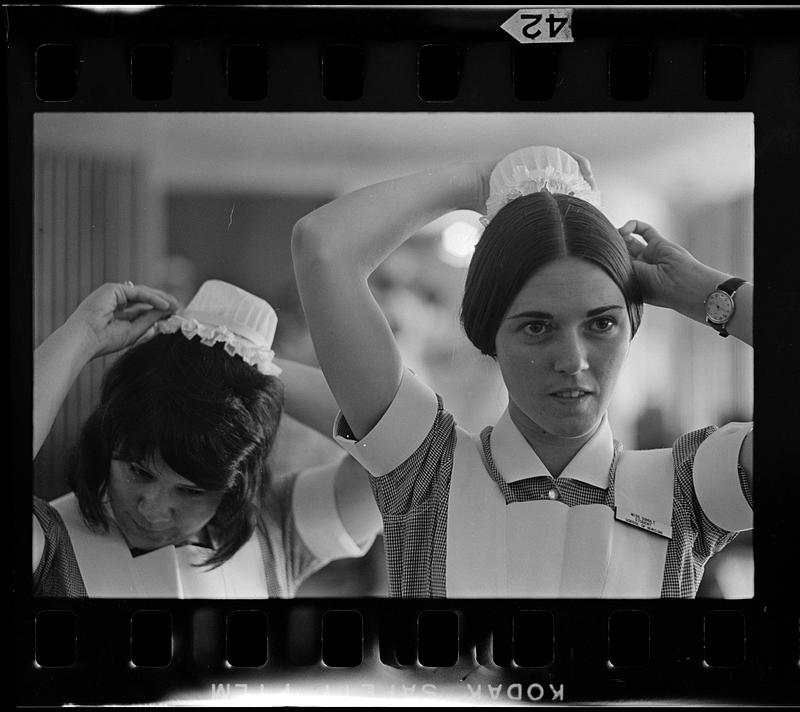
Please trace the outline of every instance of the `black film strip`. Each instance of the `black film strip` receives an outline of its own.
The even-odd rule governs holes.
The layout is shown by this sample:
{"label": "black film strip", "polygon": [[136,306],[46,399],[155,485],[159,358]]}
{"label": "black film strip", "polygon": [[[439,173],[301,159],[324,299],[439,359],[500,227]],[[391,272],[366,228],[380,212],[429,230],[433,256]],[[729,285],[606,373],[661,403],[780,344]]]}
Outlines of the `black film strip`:
{"label": "black film strip", "polygon": [[[160,703],[314,705],[412,700],[559,704],[628,702],[792,705],[800,701],[800,598],[792,575],[798,563],[795,393],[798,379],[796,340],[798,241],[794,206],[800,153],[800,13],[796,8],[628,9],[578,8],[573,13],[571,43],[522,44],[500,28],[513,11],[472,7],[412,8],[241,7],[169,6],[126,12],[74,6],[5,6],[7,116],[11,342],[10,475],[13,479],[12,553],[17,705],[34,706]],[[749,112],[753,115],[755,148],[754,263],[760,290],[756,306],[756,410],[759,423],[754,550],[754,597],[742,600],[390,600],[372,596],[255,601],[34,598],[30,574],[30,486],[20,473],[29,472],[30,399],[33,294],[37,278],[34,250],[34,118],[83,112],[397,113],[448,115],[463,112],[527,114],[584,112]]]}

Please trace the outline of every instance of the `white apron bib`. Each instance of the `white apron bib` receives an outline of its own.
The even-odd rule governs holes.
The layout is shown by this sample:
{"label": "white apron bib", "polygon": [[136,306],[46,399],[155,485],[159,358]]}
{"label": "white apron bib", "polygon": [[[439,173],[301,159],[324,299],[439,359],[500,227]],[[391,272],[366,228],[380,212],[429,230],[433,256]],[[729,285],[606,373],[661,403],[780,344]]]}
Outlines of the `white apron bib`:
{"label": "white apron bib", "polygon": [[615,476],[615,511],[602,503],[569,507],[561,501],[541,500],[506,504],[503,494],[484,466],[480,439],[458,428],[448,508],[446,572],[446,595],[451,598],[660,598],[667,547],[669,541],[673,494],[673,465],[671,449],[621,452]]}
{"label": "white apron bib", "polygon": [[188,545],[177,547],[169,545],[134,558],[116,526],[112,524],[107,534],[95,533],[88,529],[83,521],[75,494],[71,493],[51,502],[65,523],[88,596],[96,598],[164,598],[247,599],[267,597],[267,582],[258,539],[255,535],[229,560],[215,569],[193,566],[207,559],[209,549],[200,546]]}

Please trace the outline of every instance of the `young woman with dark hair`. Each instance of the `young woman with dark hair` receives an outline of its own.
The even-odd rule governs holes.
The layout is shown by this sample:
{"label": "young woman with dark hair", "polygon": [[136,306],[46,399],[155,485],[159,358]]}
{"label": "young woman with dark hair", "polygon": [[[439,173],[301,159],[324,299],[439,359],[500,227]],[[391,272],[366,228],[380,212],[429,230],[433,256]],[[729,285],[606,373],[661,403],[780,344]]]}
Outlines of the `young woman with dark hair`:
{"label": "young woman with dark hair", "polygon": [[546,264],[569,257],[582,259],[602,269],[612,280],[623,295],[633,336],[641,321],[643,305],[638,283],[625,245],[618,232],[596,207],[578,197],[544,191],[519,197],[501,209],[485,229],[485,238],[479,241],[467,275],[461,313],[462,323],[469,339],[485,355],[497,357],[495,339],[501,323],[512,301],[533,273]]}
{"label": "young woman with dark hair", "polygon": [[34,590],[37,595],[58,597],[239,598],[290,597],[304,579],[331,559],[364,554],[381,526],[363,469],[350,458],[272,481],[268,461],[283,409],[285,388],[287,412],[306,424],[328,434],[337,408],[318,370],[274,358],[270,347],[277,318],[267,303],[229,284],[213,281],[205,283],[185,311],[176,313],[178,305],[170,295],[144,286],[106,284],[87,297],[65,323],[35,350],[34,458],[71,384],[84,364],[93,357],[127,348],[105,374],[99,404],[83,426],[68,477],[73,492],[49,504],[34,497]]}
{"label": "young woman with dark hair", "polygon": [[[587,159],[548,147],[531,147],[514,152],[498,163],[449,166],[370,186],[336,200],[309,214],[296,225],[293,237],[295,271],[318,358],[341,411],[336,427],[336,439],[367,468],[383,519],[391,596],[417,597],[694,597],[707,560],[751,524],[752,425],[732,424],[689,432],[665,450],[627,451],[613,438],[606,412],[646,302],[671,309],[750,343],[753,286],[704,265],[643,222],[631,221],[617,231],[596,206],[596,188]],[[391,332],[367,285],[367,277],[390,253],[427,223],[457,208],[486,213],[484,230],[469,268],[460,316],[471,343],[497,361],[508,392],[508,408],[498,422],[474,435],[457,426],[440,398],[403,365]]]}

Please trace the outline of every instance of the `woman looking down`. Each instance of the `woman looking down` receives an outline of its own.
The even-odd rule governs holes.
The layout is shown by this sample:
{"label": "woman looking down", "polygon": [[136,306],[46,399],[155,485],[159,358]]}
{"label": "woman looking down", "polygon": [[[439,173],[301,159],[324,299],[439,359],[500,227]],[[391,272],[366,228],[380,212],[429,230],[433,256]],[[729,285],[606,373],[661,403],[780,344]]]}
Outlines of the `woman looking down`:
{"label": "woman looking down", "polygon": [[230,284],[211,279],[203,285],[184,311],[170,295],[142,285],[107,284],[90,293],[61,327],[34,351],[34,458],[76,376],[90,358],[126,349],[105,374],[99,404],[82,428],[69,478],[72,491],[50,503],[34,497],[33,530],[33,594],[51,597],[240,598],[292,597],[301,582],[331,559],[364,555],[381,526],[364,470],[349,457],[271,481],[268,459],[286,401],[287,412],[306,425],[328,433],[337,409],[319,371],[283,360],[277,367],[271,345],[278,318],[268,303]]}

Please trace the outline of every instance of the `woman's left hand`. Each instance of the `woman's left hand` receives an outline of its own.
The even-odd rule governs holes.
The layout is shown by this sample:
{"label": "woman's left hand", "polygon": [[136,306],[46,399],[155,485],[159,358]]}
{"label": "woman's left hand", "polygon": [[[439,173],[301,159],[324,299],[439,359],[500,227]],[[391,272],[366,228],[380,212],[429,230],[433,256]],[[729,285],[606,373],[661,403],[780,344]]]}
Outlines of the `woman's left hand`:
{"label": "woman's left hand", "polygon": [[657,306],[677,309],[689,281],[695,275],[706,268],[684,248],[662,237],[651,225],[639,220],[630,220],[617,230],[625,240],[645,302]]}

